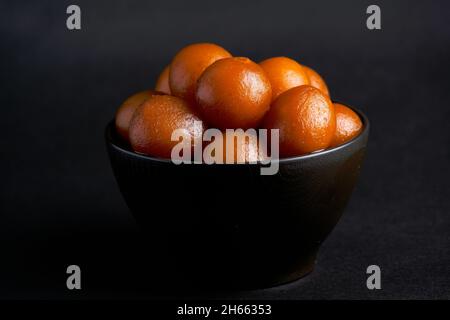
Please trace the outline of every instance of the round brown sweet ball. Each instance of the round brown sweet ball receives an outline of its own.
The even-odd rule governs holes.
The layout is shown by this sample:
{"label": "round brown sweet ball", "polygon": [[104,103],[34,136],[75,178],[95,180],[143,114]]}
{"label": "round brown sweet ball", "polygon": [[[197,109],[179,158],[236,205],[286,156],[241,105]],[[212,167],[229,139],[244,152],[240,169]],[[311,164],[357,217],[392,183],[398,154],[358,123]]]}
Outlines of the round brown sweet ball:
{"label": "round brown sweet ball", "polygon": [[162,92],[166,94],[171,94],[169,83],[169,79],[170,65],[169,65],[165,67],[159,76],[156,83],[155,88],[156,91]]}
{"label": "round brown sweet ball", "polygon": [[326,83],[322,77],[316,71],[309,67],[305,66],[303,66],[304,69],[309,79],[310,83],[310,85],[320,90],[327,95],[330,96],[328,87],[327,87]]}
{"label": "round brown sweet ball", "polygon": [[115,124],[116,130],[120,137],[126,141],[129,141],[129,127],[131,119],[137,107],[146,100],[155,95],[159,95],[164,94],[153,90],[146,90],[137,93],[131,96],[125,100],[116,112],[115,119]]}
{"label": "round brown sweet ball", "polygon": [[336,124],[336,120],[334,107],[328,96],[318,89],[308,85],[293,88],[281,94],[275,101],[265,118],[263,126],[267,129],[279,129],[279,147],[280,155],[284,157],[296,156],[324,149],[330,146],[332,140],[335,132]]}
{"label": "round brown sweet ball", "polygon": [[273,94],[272,101],[276,99],[280,94],[294,87],[302,85],[306,85],[310,84],[309,79],[302,65],[291,59],[286,57],[275,57],[264,60],[258,64],[263,68],[271,83],[272,89]]}
{"label": "round brown sweet ball", "polygon": [[180,50],[173,59],[171,63],[169,75],[169,83],[172,96],[173,95],[182,98],[191,104],[195,104],[195,93],[198,79],[207,67],[220,59],[231,57],[231,54],[223,48],[217,45],[210,43],[199,43],[189,45]]}
{"label": "round brown sweet ball", "polygon": [[190,139],[192,146],[202,143],[202,137],[205,127],[201,120],[184,100],[173,96],[164,95],[154,96],[146,101],[138,107],[131,121],[129,131],[129,136],[131,145],[134,151],[138,153],[161,158],[171,158],[172,148],[180,142],[172,140],[172,133],[178,129],[182,130],[185,137]]}
{"label": "round brown sweet ball", "polygon": [[272,96],[272,91],[270,82],[262,68],[259,65],[247,58],[241,57],[235,57],[218,60],[205,70],[198,82],[196,95],[197,101],[197,106],[205,120],[212,126],[222,129],[243,128],[256,128],[270,107]]}
{"label": "round brown sweet ball", "polygon": [[363,125],[361,120],[359,116],[352,110],[346,106],[338,103],[334,103],[335,108],[336,120],[336,128],[332,143],[331,144],[332,147],[338,146],[345,143],[349,141],[358,135],[362,130]]}

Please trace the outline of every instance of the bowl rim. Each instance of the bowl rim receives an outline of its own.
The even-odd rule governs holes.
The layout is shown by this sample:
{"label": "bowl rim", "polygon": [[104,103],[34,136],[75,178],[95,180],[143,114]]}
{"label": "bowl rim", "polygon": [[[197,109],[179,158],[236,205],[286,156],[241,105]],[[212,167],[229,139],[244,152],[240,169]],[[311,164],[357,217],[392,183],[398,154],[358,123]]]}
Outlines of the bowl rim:
{"label": "bowl rim", "polygon": [[[354,107],[339,101],[333,101],[334,105],[336,103],[344,105],[353,111],[358,114],[363,124],[363,130],[355,137],[345,143],[338,146],[302,155],[271,160],[272,162],[287,163],[318,157],[339,151],[361,140],[368,134],[370,127],[370,123],[366,115],[358,109]],[[154,157],[137,153],[131,150],[129,150],[117,144],[112,136],[111,132],[113,129],[115,122],[113,118],[106,126],[105,131],[105,139],[113,148],[118,150],[131,156],[145,160],[149,160],[163,163],[172,164],[174,163],[170,159]],[[261,163],[259,162],[252,164],[248,163],[240,164],[227,164],[227,166],[257,165],[261,165]],[[197,165],[206,165],[203,163],[199,164],[197,163],[193,163]]]}

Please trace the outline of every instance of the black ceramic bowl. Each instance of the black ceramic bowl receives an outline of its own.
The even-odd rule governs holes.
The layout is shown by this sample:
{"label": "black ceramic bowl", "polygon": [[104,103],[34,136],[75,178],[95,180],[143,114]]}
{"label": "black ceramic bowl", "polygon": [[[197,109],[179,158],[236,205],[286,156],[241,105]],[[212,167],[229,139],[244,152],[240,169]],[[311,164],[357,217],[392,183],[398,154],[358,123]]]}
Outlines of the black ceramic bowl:
{"label": "black ceramic bowl", "polygon": [[364,128],[360,135],[344,145],[313,154],[279,160],[279,172],[275,175],[260,175],[260,164],[230,165],[182,164],[176,165],[169,161],[136,154],[127,145],[123,144],[115,133],[114,122],[109,123],[106,129],[106,142],[113,171],[124,199],[146,236],[147,255],[151,257],[158,271],[152,271],[157,278],[176,282],[198,286],[250,288],[274,286],[300,278],[313,270],[319,247],[338,222],[355,186],[366,148],[369,130],[369,120],[360,112],[355,110],[363,120]]}

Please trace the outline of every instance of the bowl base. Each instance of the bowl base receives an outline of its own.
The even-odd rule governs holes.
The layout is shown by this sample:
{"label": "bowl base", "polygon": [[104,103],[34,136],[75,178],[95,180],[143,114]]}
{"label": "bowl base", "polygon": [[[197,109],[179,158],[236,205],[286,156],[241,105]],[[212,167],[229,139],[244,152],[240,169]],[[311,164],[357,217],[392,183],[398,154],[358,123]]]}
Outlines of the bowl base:
{"label": "bowl base", "polygon": [[152,252],[152,258],[160,263],[154,265],[157,270],[148,270],[154,277],[156,282],[161,282],[166,288],[170,287],[174,291],[182,291],[253,290],[274,287],[298,280],[306,276],[312,272],[315,266],[317,251],[316,247],[308,252],[291,253],[289,257],[297,256],[295,260],[281,259],[272,255],[256,260],[251,256],[234,257],[233,259],[220,257],[214,255],[194,256],[190,253],[180,253],[175,256],[168,256],[167,252],[175,252],[168,247],[168,251]]}

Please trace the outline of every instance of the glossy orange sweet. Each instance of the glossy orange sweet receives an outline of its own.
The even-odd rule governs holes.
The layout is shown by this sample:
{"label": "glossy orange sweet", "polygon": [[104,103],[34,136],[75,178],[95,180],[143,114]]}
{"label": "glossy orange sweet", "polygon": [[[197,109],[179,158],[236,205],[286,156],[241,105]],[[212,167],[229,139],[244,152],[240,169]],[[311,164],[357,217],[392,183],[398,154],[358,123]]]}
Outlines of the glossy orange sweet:
{"label": "glossy orange sweet", "polygon": [[177,129],[181,129],[185,131],[187,137],[190,137],[193,143],[201,143],[204,127],[200,119],[194,113],[188,104],[183,100],[174,96],[164,95],[159,96],[153,96],[138,107],[131,121],[129,131],[129,137],[132,148],[135,152],[161,158],[171,158],[171,150],[179,141],[171,141],[172,133]]}
{"label": "glossy orange sweet", "polygon": [[338,103],[334,103],[335,108],[336,120],[336,128],[334,136],[331,145],[333,147],[343,144],[357,136],[362,130],[363,125],[361,120],[359,116],[352,110],[346,106]]}
{"label": "glossy orange sweet", "polygon": [[336,120],[334,107],[328,96],[312,86],[306,85],[293,88],[281,94],[274,102],[264,121],[264,127],[268,129],[279,129],[280,142],[279,146],[280,150],[280,156],[284,157],[300,155],[324,149],[329,147],[334,135],[336,124]]}
{"label": "glossy orange sweet", "polygon": [[272,96],[271,84],[262,68],[257,64],[247,58],[239,57],[233,57],[219,60],[207,68],[199,79],[196,93],[197,103],[202,116],[211,126],[223,129],[230,128],[256,128],[270,107]]}
{"label": "glossy orange sweet", "polygon": [[[250,132],[246,132],[243,130],[237,130],[233,132],[225,131],[219,136],[214,138],[212,142],[207,145],[204,150],[204,163],[212,164],[214,159],[217,163],[232,163],[237,164],[260,161],[265,157],[263,152],[260,157],[258,152],[259,148],[257,134]],[[215,153],[217,152],[221,152],[221,154]]]}
{"label": "glossy orange sweet", "polygon": [[217,45],[209,43],[199,43],[186,46],[178,52],[171,63],[169,75],[169,83],[172,94],[186,100],[190,103],[195,103],[195,93],[198,79],[206,68],[216,61],[220,59],[231,57],[231,54],[223,48]]}
{"label": "glossy orange sweet", "polygon": [[314,70],[306,66],[303,66],[304,70],[305,70],[310,82],[310,85],[320,90],[324,93],[329,96],[329,91],[327,86],[325,82],[321,76]]}
{"label": "glossy orange sweet", "polygon": [[128,141],[129,133],[129,127],[131,119],[137,107],[146,100],[154,95],[158,95],[163,93],[150,90],[146,90],[137,93],[131,96],[124,101],[117,111],[115,117],[115,123],[116,129],[120,136],[126,141]]}
{"label": "glossy orange sweet", "polygon": [[269,79],[272,86],[273,98],[272,100],[274,100],[282,93],[294,87],[302,85],[307,85],[310,83],[307,75],[302,65],[291,59],[286,57],[275,57],[264,60],[258,64],[264,69],[264,70]]}
{"label": "glossy orange sweet", "polygon": [[156,83],[155,88],[156,91],[162,92],[166,94],[171,94],[169,83],[169,79],[170,65],[169,65],[165,67],[159,76]]}

